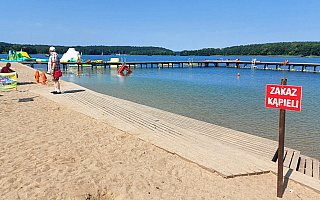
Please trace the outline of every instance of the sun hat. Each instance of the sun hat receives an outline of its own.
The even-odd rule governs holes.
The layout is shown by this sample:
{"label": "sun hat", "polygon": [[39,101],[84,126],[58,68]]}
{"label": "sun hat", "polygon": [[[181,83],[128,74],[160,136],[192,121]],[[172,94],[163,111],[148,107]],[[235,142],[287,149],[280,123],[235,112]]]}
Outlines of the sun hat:
{"label": "sun hat", "polygon": [[51,51],[55,51],[55,47],[52,46],[48,49]]}

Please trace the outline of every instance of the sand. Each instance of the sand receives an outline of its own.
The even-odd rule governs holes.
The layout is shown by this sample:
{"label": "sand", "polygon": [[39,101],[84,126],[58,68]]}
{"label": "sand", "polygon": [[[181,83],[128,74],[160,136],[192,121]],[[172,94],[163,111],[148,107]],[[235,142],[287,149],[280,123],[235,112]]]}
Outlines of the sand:
{"label": "sand", "polygon": [[[276,199],[276,176],[272,173],[226,179],[178,156],[170,153],[115,128],[109,125],[108,121],[98,120],[77,112],[34,93],[28,90],[37,87],[47,87],[49,93],[54,88],[51,80],[45,85],[35,82],[34,76],[35,70],[20,64],[14,63],[13,66],[19,74],[18,85],[18,90],[0,90],[0,119],[2,123],[0,130],[0,199],[140,199]],[[304,186],[289,180],[284,191],[283,199],[320,199],[320,194]],[[68,83],[63,81],[61,88]],[[6,63],[0,63],[2,67]]]}

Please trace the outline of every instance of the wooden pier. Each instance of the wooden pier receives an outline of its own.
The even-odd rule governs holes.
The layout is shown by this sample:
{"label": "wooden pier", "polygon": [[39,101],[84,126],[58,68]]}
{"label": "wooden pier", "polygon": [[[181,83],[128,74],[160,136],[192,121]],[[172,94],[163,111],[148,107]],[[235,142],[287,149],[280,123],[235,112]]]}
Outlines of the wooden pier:
{"label": "wooden pier", "polygon": [[[89,62],[61,62],[63,68],[67,68],[70,65],[74,65],[79,68],[86,67],[90,67],[92,68],[100,66],[105,68],[115,66],[119,67],[124,64],[129,66],[131,68],[173,68],[196,67],[225,67],[246,68],[265,69],[263,70],[269,69],[295,71],[303,71],[301,72],[309,71],[316,72],[317,67],[320,67],[320,63],[296,63],[272,62],[250,61],[222,60],[206,60],[202,61],[147,61],[113,62],[107,61],[97,62],[93,61]],[[43,64],[47,65],[47,62],[27,61],[29,62],[21,62],[22,64],[26,64],[32,67],[36,64]],[[275,66],[271,69],[270,66]],[[298,66],[301,70],[297,69]]]}

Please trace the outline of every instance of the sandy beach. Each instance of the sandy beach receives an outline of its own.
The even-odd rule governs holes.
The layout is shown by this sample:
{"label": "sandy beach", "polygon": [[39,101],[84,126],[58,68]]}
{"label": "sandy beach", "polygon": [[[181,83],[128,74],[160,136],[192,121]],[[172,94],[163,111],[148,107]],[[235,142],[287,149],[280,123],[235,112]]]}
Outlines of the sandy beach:
{"label": "sandy beach", "polygon": [[[12,66],[19,74],[17,90],[0,90],[0,119],[2,123],[0,135],[0,199],[140,199],[276,199],[276,175],[271,173],[251,176],[245,176],[226,179],[176,155],[172,154],[138,138],[115,128],[108,124],[108,121],[95,119],[70,109],[47,98],[31,92],[30,89],[38,87],[48,88],[48,93],[54,89],[53,84],[49,75],[47,84],[36,83],[34,76],[35,70],[29,67],[14,62]],[[320,199],[320,194],[304,186],[289,180],[284,191],[283,199]],[[67,82],[61,81],[62,92]],[[2,68],[6,63],[1,63]]]}

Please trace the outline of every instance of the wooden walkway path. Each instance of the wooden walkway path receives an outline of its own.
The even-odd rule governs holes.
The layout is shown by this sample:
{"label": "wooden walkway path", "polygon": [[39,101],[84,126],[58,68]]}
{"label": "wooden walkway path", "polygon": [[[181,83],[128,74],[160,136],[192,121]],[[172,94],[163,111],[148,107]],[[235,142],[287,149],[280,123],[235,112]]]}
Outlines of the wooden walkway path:
{"label": "wooden walkway path", "polygon": [[[72,83],[66,83],[63,87],[64,94],[60,95],[52,95],[47,87],[31,91],[46,97],[61,104],[65,105],[77,111],[98,119],[106,120],[111,125],[119,129],[127,132],[153,144],[167,151],[178,155],[207,169],[218,173],[224,177],[229,178],[238,176],[259,174],[271,172],[277,173],[277,142],[245,133],[171,113],[139,104],[105,95],[92,91]],[[299,151],[287,148],[284,159],[285,167],[284,174],[290,178],[320,192],[319,167],[319,161],[313,159],[310,163],[310,159],[301,155]]]}

